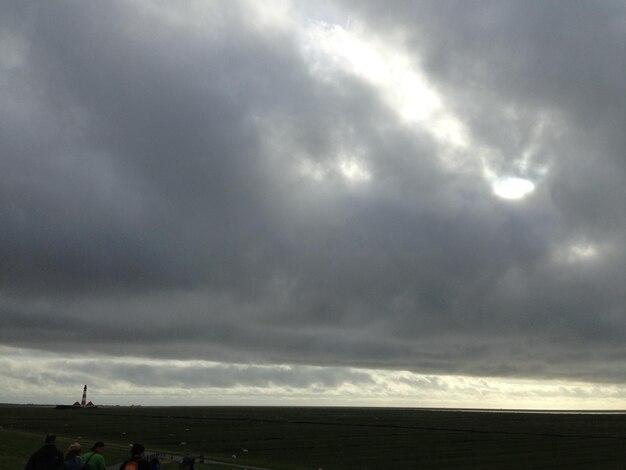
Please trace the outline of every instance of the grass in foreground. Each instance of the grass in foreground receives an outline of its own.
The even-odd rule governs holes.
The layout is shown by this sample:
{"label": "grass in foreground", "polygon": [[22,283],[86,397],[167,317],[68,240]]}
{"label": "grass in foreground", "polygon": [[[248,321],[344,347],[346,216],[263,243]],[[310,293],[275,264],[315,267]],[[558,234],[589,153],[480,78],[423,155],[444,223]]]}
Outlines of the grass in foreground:
{"label": "grass in foreground", "polygon": [[[0,461],[0,470],[19,470],[30,453],[36,449],[47,432],[56,432],[63,446],[77,440],[87,448],[97,439],[107,442],[107,463],[112,464],[126,457],[130,442],[142,442],[149,449],[192,455],[201,455],[226,463],[234,463],[280,470],[327,469],[505,468],[596,468],[609,469],[626,467],[626,415],[545,415],[388,409],[324,408],[186,407],[102,408],[91,410],[58,410],[40,407],[0,407],[0,425],[14,437],[15,444],[0,448],[0,460],[14,465],[6,466]],[[119,460],[112,456],[119,451]]]}

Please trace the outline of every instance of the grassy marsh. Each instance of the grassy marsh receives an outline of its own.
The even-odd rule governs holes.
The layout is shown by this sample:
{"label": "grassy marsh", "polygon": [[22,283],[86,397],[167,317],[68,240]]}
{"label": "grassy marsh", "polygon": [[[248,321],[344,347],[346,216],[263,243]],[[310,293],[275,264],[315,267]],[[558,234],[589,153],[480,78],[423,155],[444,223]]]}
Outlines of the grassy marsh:
{"label": "grassy marsh", "polygon": [[[52,407],[0,406],[0,470],[13,470],[22,468],[26,459],[40,445],[43,435],[51,431],[58,435],[61,448],[77,440],[87,449],[96,439],[107,442],[107,463],[112,464],[125,458],[130,442],[143,442],[148,449],[180,454],[199,455],[228,464],[263,467],[280,470],[326,469],[507,468],[626,468],[626,414],[545,414],[473,412],[378,408],[200,407],[102,407],[95,409],[57,410]],[[203,468],[227,468],[226,466],[208,465]]]}

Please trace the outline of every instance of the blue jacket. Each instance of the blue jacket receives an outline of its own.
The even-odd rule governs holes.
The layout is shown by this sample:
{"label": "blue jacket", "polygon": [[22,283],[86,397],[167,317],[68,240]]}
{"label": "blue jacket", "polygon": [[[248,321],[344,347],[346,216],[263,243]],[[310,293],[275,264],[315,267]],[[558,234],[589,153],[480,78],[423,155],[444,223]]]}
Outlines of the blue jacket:
{"label": "blue jacket", "polygon": [[89,470],[89,465],[84,462],[81,456],[76,456],[68,460],[65,460],[59,470]]}

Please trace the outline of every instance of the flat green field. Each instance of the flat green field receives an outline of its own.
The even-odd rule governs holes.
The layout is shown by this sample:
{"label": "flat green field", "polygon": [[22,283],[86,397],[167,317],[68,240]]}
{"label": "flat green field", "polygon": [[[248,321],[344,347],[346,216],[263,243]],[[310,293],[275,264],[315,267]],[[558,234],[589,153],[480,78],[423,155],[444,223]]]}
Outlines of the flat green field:
{"label": "flat green field", "polygon": [[97,439],[108,443],[105,456],[109,465],[121,461],[127,453],[129,444],[140,441],[150,450],[198,456],[225,463],[202,465],[200,469],[228,468],[235,464],[248,468],[333,470],[348,469],[407,469],[450,468],[503,469],[574,468],[626,469],[626,414],[546,414],[470,412],[408,409],[357,408],[207,407],[101,407],[97,409],[73,409],[57,410],[50,406],[0,406],[0,470],[21,470],[30,454],[39,447],[45,433],[57,433],[62,450],[71,442],[78,441],[87,449]]}

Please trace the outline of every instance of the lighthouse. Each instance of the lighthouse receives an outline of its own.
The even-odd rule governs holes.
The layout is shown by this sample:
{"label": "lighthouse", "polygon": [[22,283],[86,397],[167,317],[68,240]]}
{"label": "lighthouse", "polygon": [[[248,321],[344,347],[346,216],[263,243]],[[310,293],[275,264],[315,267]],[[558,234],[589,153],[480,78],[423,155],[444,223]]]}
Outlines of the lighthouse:
{"label": "lighthouse", "polygon": [[92,401],[87,402],[87,385],[84,385],[82,398],[80,404],[77,400],[73,405],[57,405],[56,408],[59,409],[66,409],[70,408],[74,409],[79,408],[98,408]]}

